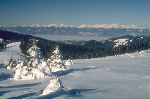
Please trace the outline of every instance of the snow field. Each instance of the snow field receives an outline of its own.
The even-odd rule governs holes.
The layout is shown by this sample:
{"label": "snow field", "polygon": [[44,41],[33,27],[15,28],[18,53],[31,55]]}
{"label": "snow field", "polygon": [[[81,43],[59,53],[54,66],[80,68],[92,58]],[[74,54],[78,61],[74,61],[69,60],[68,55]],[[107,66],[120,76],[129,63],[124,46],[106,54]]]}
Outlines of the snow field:
{"label": "snow field", "polygon": [[[32,98],[47,99],[51,98],[56,99],[149,99],[150,97],[150,64],[149,60],[150,56],[150,53],[146,53],[145,51],[141,51],[143,52],[121,55],[102,58],[86,59],[79,60],[81,59],[75,60],[74,59],[74,64],[71,65],[70,70],[57,72],[54,74],[60,78],[58,79],[56,77],[54,81],[50,81],[51,79],[46,78],[42,79],[26,80],[18,80],[18,81],[7,79],[2,79],[2,76],[9,78],[9,76],[5,75],[2,74],[4,73],[13,76],[13,72],[9,70],[4,69],[0,69],[0,99],[14,99],[19,98],[17,99],[26,98]],[[49,94],[52,90],[57,93],[53,94]],[[62,82],[62,86],[59,82],[59,80]],[[40,97],[43,93],[44,95],[45,96]],[[59,88],[61,89],[63,90],[59,90]],[[46,92],[47,95],[45,95]],[[64,87],[63,89],[61,88]]]}

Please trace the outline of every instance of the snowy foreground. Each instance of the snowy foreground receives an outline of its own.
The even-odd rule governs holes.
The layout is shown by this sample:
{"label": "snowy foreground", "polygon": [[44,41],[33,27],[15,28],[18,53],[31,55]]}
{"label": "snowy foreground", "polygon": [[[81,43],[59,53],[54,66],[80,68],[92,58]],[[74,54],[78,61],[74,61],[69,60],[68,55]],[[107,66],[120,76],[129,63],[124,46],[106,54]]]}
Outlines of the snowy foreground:
{"label": "snowy foreground", "polygon": [[57,72],[54,74],[57,75],[62,83],[60,90],[59,90],[52,94],[40,96],[43,94],[43,90],[48,87],[50,80],[49,78],[42,79],[28,80],[20,80],[18,81],[6,79],[12,77],[13,77],[13,72],[9,70],[4,69],[0,69],[0,99],[18,99],[27,98],[52,99],[50,98],[59,99],[149,99],[150,97],[150,63],[149,61],[150,57],[150,53],[140,52],[142,53],[129,54],[123,55],[104,58],[87,59],[81,60],[74,60],[74,63],[75,64],[71,65],[71,69],[67,71],[63,71]]}

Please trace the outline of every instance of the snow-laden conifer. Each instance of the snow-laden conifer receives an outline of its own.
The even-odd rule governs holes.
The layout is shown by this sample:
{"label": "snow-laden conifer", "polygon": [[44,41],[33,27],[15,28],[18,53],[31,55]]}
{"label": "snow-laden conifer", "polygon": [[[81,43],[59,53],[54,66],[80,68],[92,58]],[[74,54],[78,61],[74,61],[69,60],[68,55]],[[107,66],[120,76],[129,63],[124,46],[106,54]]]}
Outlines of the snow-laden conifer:
{"label": "snow-laden conifer", "polygon": [[11,57],[7,65],[7,69],[15,69],[17,65],[17,64],[16,60],[12,57]]}
{"label": "snow-laden conifer", "polygon": [[58,45],[53,52],[51,57],[47,60],[47,62],[49,66],[52,71],[53,72],[62,71],[66,70],[66,67],[63,62],[62,56],[59,50],[59,49]]}
{"label": "snow-laden conifer", "polygon": [[20,60],[17,66],[17,68],[15,72],[14,79],[21,79],[25,80],[34,79],[39,79],[43,78],[48,77],[51,75],[51,71],[50,68],[49,68],[47,63],[44,59],[40,50],[40,48],[35,45],[35,43],[34,41],[32,47],[30,47],[28,51],[27,50],[28,56],[25,56],[24,59]]}

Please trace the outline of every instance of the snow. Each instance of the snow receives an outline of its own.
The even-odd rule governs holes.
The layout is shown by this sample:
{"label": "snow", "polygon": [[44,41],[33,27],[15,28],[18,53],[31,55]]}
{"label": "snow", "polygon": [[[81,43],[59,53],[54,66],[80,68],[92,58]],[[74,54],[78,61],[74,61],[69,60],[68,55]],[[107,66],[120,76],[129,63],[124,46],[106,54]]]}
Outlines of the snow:
{"label": "snow", "polygon": [[22,58],[24,59],[21,59],[16,67],[15,75],[14,76],[13,80],[24,80],[39,79],[46,78],[51,76],[51,72],[50,68],[49,68],[47,63],[42,57],[42,55],[40,49],[35,45],[34,45],[26,52],[28,52],[30,56],[26,56]]}
{"label": "snow", "polygon": [[21,57],[20,56],[21,51],[19,47],[20,46],[20,42],[12,42],[14,43],[7,44],[7,47],[6,51],[2,52],[0,52],[0,63],[5,63],[6,65],[11,57],[12,57],[17,60]]}
{"label": "snow", "polygon": [[26,26],[33,27],[76,27],[72,25],[60,24],[51,24],[45,25],[37,24],[27,25],[25,24],[20,26],[24,27],[28,27]]}
{"label": "snow", "polygon": [[0,38],[0,43],[4,41],[2,40],[4,39]]}
{"label": "snow", "polygon": [[66,66],[69,66],[73,64],[73,61],[70,59],[68,59],[65,63]]}
{"label": "snow", "polygon": [[[140,32],[144,31],[142,30],[145,29],[149,29],[147,27],[134,25],[126,25],[112,24],[98,24],[92,25],[86,24],[82,24],[78,26],[73,25],[69,24],[71,25],[67,24],[49,24],[45,25],[39,24],[34,24],[30,25],[20,25],[23,27],[28,27],[26,26],[31,27],[69,27],[84,28],[102,28],[109,29],[113,28],[120,29],[118,28],[129,29],[139,29]],[[5,27],[16,27],[14,26],[2,26]]]}
{"label": "snow", "polygon": [[120,45],[127,45],[128,41],[128,38],[123,38],[125,39],[120,39],[114,40],[115,44],[114,47],[118,47]]}
{"label": "snow", "polygon": [[63,87],[59,79],[57,78],[59,77],[53,76],[50,80],[50,84],[44,89],[42,95],[45,95],[53,93],[63,89]]}
{"label": "snow", "polygon": [[65,71],[66,69],[66,67],[63,62],[62,56],[59,50],[59,46],[57,46],[53,52],[52,57],[51,55],[50,59],[47,60],[47,62],[52,72]]}
{"label": "snow", "polygon": [[[2,79],[2,76],[6,78],[9,78],[8,74],[13,76],[13,72],[10,72],[10,70],[2,69],[0,69],[0,98],[3,99],[22,99],[26,98],[33,99],[39,99],[37,98],[43,99],[149,99],[150,97],[150,64],[149,60],[150,56],[149,50],[147,51],[137,52],[135,53],[116,56],[113,56],[104,58],[82,59],[74,60],[74,64],[70,65],[71,69],[67,71],[62,71],[62,75],[56,75],[60,78],[58,80],[57,77],[54,79],[47,78],[43,79],[25,80],[24,81],[20,80],[18,81],[6,79]],[[45,93],[49,95],[44,95],[40,98],[41,93],[42,94]],[[8,75],[6,75],[2,74],[4,73]],[[51,93],[55,92],[55,94]]]}
{"label": "snow", "polygon": [[15,71],[17,63],[16,60],[11,57],[8,64],[7,65],[7,69],[11,69],[9,70],[13,69],[12,70],[14,69]]}

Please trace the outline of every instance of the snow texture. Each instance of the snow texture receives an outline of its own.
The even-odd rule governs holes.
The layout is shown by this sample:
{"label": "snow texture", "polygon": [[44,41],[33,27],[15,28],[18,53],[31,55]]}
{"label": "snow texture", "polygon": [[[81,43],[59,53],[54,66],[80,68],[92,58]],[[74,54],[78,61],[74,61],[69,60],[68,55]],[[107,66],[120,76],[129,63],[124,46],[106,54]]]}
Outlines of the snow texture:
{"label": "snow texture", "polygon": [[68,59],[65,63],[66,66],[69,66],[73,64],[73,61],[70,59]]}
{"label": "snow texture", "polygon": [[48,86],[44,89],[42,95],[45,95],[53,93],[63,89],[63,87],[59,79],[57,78],[59,77],[54,76],[50,78],[50,82]]}
{"label": "snow texture", "polygon": [[0,63],[8,64],[10,58],[13,57],[17,62],[20,57],[21,51],[19,47],[20,46],[20,42],[12,42],[14,43],[7,44],[6,47],[7,47],[5,51],[1,52],[0,53]]}
{"label": "snow texture", "polygon": [[[18,81],[7,79],[11,76],[13,76],[13,72],[9,70],[4,69],[0,69],[0,99],[39,99],[37,98],[44,99],[149,99],[150,97],[150,64],[149,60],[150,56],[150,50],[146,50],[148,51],[144,51],[137,53],[127,54],[121,55],[102,58],[84,59],[82,59],[74,60],[74,64],[70,66],[72,69],[65,71],[61,72],[64,74],[60,75],[56,75],[59,77],[58,81],[57,76],[55,80],[48,78],[43,79],[25,80],[26,81],[18,80]],[[39,96],[44,93],[43,92],[44,90],[47,95],[44,95],[40,98]],[[60,79],[63,83],[63,84],[62,88],[60,83],[59,82]],[[51,86],[55,86],[56,84],[56,88]],[[55,94],[53,94],[52,90],[53,90]],[[48,85],[50,87],[45,87]],[[19,63],[22,64],[24,63]],[[48,93],[51,92],[50,94]]]}
{"label": "snow texture", "polygon": [[123,38],[125,39],[120,39],[114,40],[115,44],[114,48],[115,47],[118,47],[120,45],[127,45],[128,42],[128,38]]}

